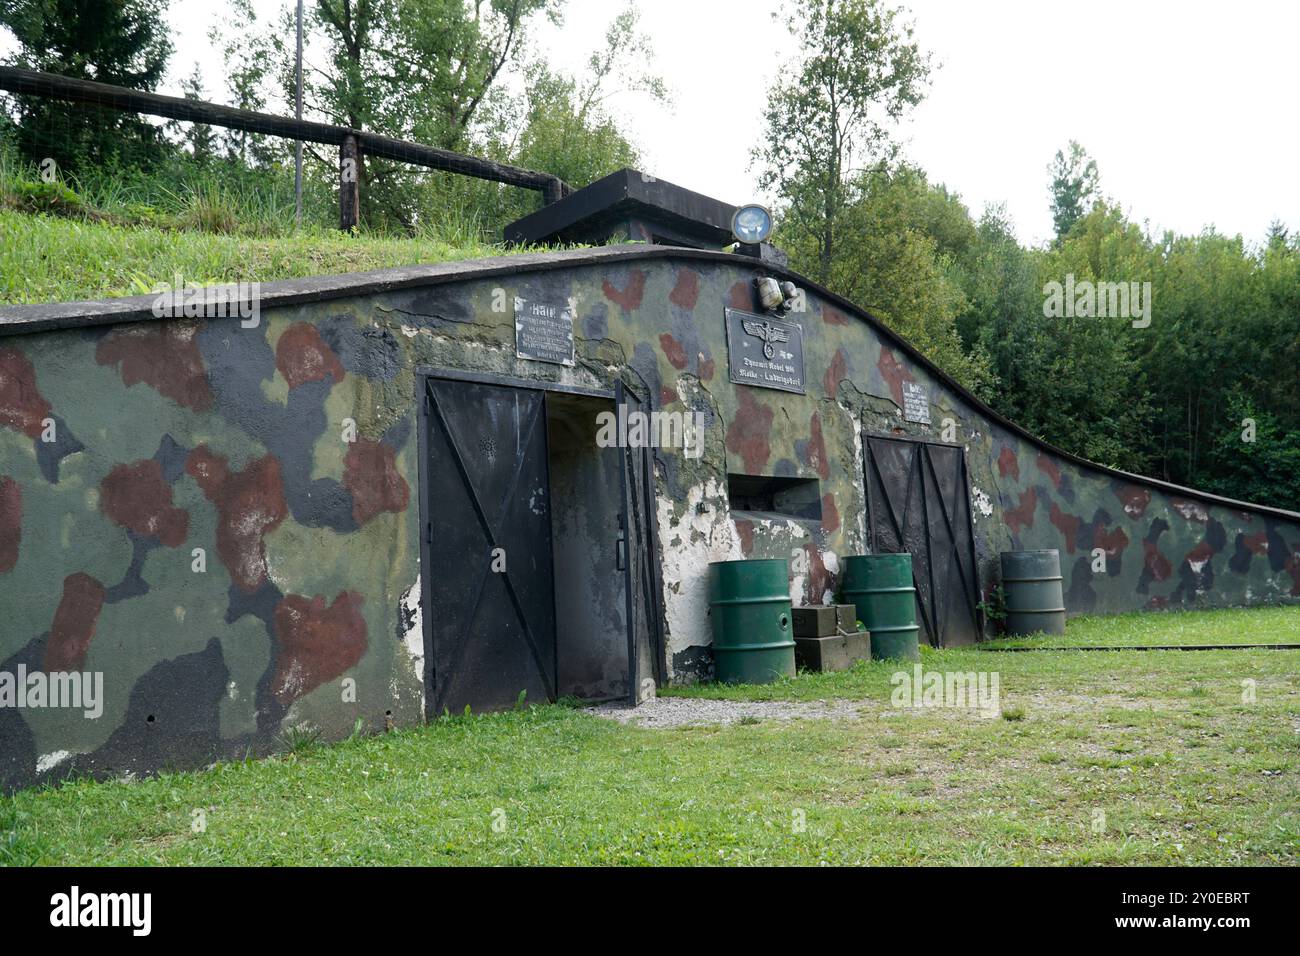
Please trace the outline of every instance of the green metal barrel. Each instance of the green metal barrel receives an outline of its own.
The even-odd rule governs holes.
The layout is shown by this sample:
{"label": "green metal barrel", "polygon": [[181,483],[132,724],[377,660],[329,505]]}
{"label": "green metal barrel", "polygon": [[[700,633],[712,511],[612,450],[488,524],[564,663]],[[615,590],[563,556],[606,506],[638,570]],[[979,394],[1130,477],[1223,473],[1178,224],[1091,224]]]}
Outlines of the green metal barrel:
{"label": "green metal barrel", "polygon": [[884,659],[919,660],[918,627],[916,620],[916,594],[913,586],[912,559],[909,553],[882,554],[848,556],[842,559],[841,593],[844,601],[855,605],[858,617],[870,634],[872,660]]}
{"label": "green metal barrel", "polygon": [[795,644],[792,634],[792,614],[786,558],[716,562],[710,563],[709,596],[716,679],[728,683],[769,683],[781,677],[795,675]]}
{"label": "green metal barrel", "polygon": [[1007,634],[1018,635],[1041,633],[1059,635],[1065,633],[1065,613],[1059,555],[1057,549],[1002,552],[1000,556],[1002,582],[1005,598]]}

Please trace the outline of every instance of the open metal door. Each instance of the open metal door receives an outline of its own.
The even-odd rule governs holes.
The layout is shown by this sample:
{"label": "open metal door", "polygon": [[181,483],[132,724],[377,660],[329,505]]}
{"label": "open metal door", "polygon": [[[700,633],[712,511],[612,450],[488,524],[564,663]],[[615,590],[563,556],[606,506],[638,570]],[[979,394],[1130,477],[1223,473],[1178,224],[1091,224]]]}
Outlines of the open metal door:
{"label": "open metal door", "polygon": [[426,381],[426,579],[426,695],[430,713],[507,709],[524,693],[528,701],[554,701],[556,681],[556,631],[546,417],[542,391],[428,377]]}
{"label": "open metal door", "polygon": [[[625,575],[629,688],[629,703],[635,706],[645,695],[643,686],[648,679],[662,684],[664,676],[657,549],[655,534],[656,513],[652,454],[649,447],[622,447],[620,451],[623,508],[620,516],[617,560]],[[645,404],[620,381],[615,386],[616,413],[621,417],[646,412]]]}
{"label": "open metal door", "polygon": [[911,553],[922,639],[936,647],[950,647],[978,642],[982,629],[973,528],[964,448],[904,436],[863,434],[870,548],[873,553]]}

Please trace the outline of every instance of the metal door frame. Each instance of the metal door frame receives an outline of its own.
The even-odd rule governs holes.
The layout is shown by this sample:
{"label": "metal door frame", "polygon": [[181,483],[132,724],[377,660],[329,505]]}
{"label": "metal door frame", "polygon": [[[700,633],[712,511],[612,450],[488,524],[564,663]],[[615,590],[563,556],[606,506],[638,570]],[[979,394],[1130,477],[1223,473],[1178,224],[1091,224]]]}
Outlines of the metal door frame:
{"label": "metal door frame", "polygon": [[[663,686],[666,673],[666,652],[664,641],[662,588],[659,573],[659,555],[657,535],[657,515],[652,448],[620,448],[619,452],[624,519],[621,523],[625,557],[625,601],[628,630],[629,680],[628,704],[634,708],[640,701],[640,663],[636,645],[634,587],[646,586],[648,635],[656,685]],[[630,453],[636,455],[632,466],[641,470],[640,488],[644,490],[647,499],[641,503],[646,534],[644,561],[646,577],[639,581],[633,581],[631,552],[632,532],[627,520],[636,515],[637,478],[629,473],[628,458]],[[628,396],[646,411],[651,410],[650,402],[643,400],[624,380],[618,379],[615,389],[615,411],[617,415],[620,399],[626,404]]]}
{"label": "metal door frame", "polygon": [[[874,516],[877,503],[873,501],[872,484],[867,469],[871,468],[883,487],[885,483],[871,453],[869,441],[875,439],[919,445],[930,445],[958,450],[961,456],[965,500],[970,528],[969,556],[971,564],[975,600],[974,607],[977,641],[984,641],[986,624],[985,615],[979,604],[980,591],[979,568],[975,542],[974,515],[967,448],[964,444],[945,442],[925,436],[887,432],[871,432],[864,428],[862,432],[864,461],[863,483],[867,507],[867,528],[869,551],[877,554]],[[925,453],[924,463],[920,466],[922,521],[925,531],[927,573],[930,579],[930,602],[933,606],[935,591],[934,582],[933,541],[930,531],[928,505],[925,500],[925,467],[928,466],[937,492],[942,492],[938,485],[933,463],[925,449],[917,448],[914,453],[914,462],[919,461],[921,454]],[[944,507],[945,523],[951,533],[953,529],[952,519]],[[927,629],[938,639],[937,629],[932,621]],[[919,602],[923,615],[928,611],[923,602]],[[912,471],[909,467],[908,482],[910,487]]]}
{"label": "metal door frame", "polygon": [[[472,372],[427,365],[417,365],[414,370],[417,413],[417,424],[420,579],[420,601],[423,649],[425,653],[424,672],[425,711],[427,717],[433,704],[429,677],[433,662],[429,652],[433,643],[427,570],[430,566],[429,547],[433,516],[429,493],[428,430],[430,422],[426,388],[428,379],[463,382],[534,391],[558,393],[609,400],[617,412],[616,389],[593,388],[491,373]],[[655,512],[646,512],[647,551],[654,602],[651,639],[657,681],[662,683],[666,667],[663,639],[662,598],[659,588],[659,561]],[[629,656],[629,700],[635,706],[637,699],[637,662],[634,653]],[[558,682],[558,640],[553,667]],[[634,621],[629,612],[627,624],[631,641]],[[649,469],[647,488],[653,489],[653,469]],[[620,480],[625,491],[628,487],[626,477],[620,473]],[[624,455],[620,454],[620,471],[625,467]],[[622,385],[635,397],[635,393],[627,384]],[[547,464],[549,489],[549,445]],[[629,606],[633,595],[628,591]]]}

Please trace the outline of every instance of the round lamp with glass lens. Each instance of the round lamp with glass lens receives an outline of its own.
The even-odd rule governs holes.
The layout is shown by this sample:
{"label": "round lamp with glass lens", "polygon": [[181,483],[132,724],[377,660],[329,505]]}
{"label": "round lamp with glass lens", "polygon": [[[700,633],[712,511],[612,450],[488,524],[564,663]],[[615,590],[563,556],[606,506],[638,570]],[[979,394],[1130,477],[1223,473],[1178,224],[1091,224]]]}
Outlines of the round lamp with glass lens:
{"label": "round lamp with glass lens", "polygon": [[732,219],[732,233],[738,242],[753,245],[761,243],[768,238],[772,230],[772,216],[765,207],[755,204],[738,207]]}

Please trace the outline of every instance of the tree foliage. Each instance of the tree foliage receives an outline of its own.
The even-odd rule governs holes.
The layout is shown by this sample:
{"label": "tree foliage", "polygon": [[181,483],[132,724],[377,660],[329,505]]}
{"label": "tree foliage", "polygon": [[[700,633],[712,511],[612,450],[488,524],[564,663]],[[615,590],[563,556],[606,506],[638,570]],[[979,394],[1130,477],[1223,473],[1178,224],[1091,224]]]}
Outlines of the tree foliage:
{"label": "tree foliage", "polygon": [[[1003,414],[1058,447],[1104,464],[1241,499],[1297,510],[1300,502],[1300,242],[1276,223],[1258,246],[1208,230],[1194,236],[1150,235],[1110,202],[1094,201],[1056,241],[1039,248],[1021,246],[1003,208],[991,207],[976,222],[957,198],[915,169],[899,166],[858,177],[830,274],[830,287],[864,305]],[[1150,283],[1150,324],[1139,316],[1046,315],[1047,286],[1069,276],[1076,282]],[[795,260],[808,252],[794,244]]]}
{"label": "tree foliage", "polygon": [[[763,186],[776,198],[777,244],[787,250],[794,267],[872,311],[978,396],[1048,442],[1102,464],[1291,509],[1300,509],[1300,387],[1300,239],[1275,222],[1260,247],[1208,230],[1197,236],[1151,236],[1101,195],[1099,166],[1076,140],[1057,153],[1048,167],[1048,190],[1056,240],[1040,248],[1021,246],[1003,207],[989,207],[976,221],[956,196],[897,158],[890,127],[922,98],[930,64],[896,11],[872,0],[797,0],[787,17],[799,54],[768,91],[763,136],[752,152]],[[1049,283],[1066,283],[1137,283],[1150,307],[1150,323],[1142,315],[1056,314],[1047,306]]]}
{"label": "tree foliage", "polygon": [[[539,57],[525,72],[525,92],[519,103],[523,121],[513,125],[519,131],[505,155],[520,166],[551,173],[573,185],[585,185],[621,168],[639,166],[640,153],[623,132],[620,118],[610,105],[622,94],[638,91],[663,104],[671,101],[664,81],[647,66],[655,56],[647,40],[638,30],[638,13],[630,5],[611,21],[604,38],[604,45],[590,54],[583,75],[571,76],[554,71]],[[520,196],[516,190],[511,213],[524,214],[540,204],[540,198]]]}
{"label": "tree foliage", "polygon": [[846,212],[858,197],[859,173],[892,156],[892,128],[923,96],[928,82],[929,62],[912,37],[912,26],[900,20],[900,12],[877,0],[796,0],[785,16],[791,35],[799,40],[798,55],[769,89],[763,116],[764,138],[752,153],[760,171],[759,186],[774,193],[781,209],[787,240],[809,249],[803,264],[821,282],[829,281]]}
{"label": "tree foliage", "polygon": [[[664,99],[663,83],[645,66],[653,57],[630,6],[611,20],[604,47],[592,54],[584,74],[570,77],[546,67],[543,56],[529,56],[531,31],[541,19],[559,20],[562,0],[493,0],[470,4],[460,0],[315,0],[307,20],[308,61],[304,83],[305,110],[309,117],[446,149],[474,153],[553,173],[578,186],[636,160],[637,154],[607,102],[618,93],[637,89]],[[363,222],[376,229],[409,231],[431,221],[450,220],[453,229],[492,235],[507,221],[535,208],[538,198],[516,189],[431,172],[408,164],[362,156],[359,166]],[[231,38],[230,95],[245,108],[261,108],[269,93],[289,103],[294,90],[291,11],[285,6],[278,22],[240,33],[230,23],[221,29]],[[309,147],[310,172],[319,188],[326,188],[336,175],[336,157]],[[247,19],[247,0],[231,0],[235,21]],[[252,155],[250,161],[266,163],[266,156]]]}
{"label": "tree foliage", "polygon": [[[975,230],[963,205],[940,187],[931,186],[921,171],[905,165],[892,170],[882,167],[858,174],[852,182],[852,199],[840,215],[839,245],[827,281],[832,289],[863,305],[974,392],[983,393],[991,382],[987,359],[980,348],[965,348],[955,322],[969,304],[957,265],[974,240]],[[777,241],[786,247],[796,265],[817,258],[816,241],[783,225]]]}
{"label": "tree foliage", "polygon": [[[155,89],[163,76],[172,48],[164,18],[169,0],[0,0],[0,26],[10,29],[19,46],[8,62],[12,65],[150,91]],[[18,144],[23,156],[35,164],[52,157],[61,169],[77,172],[116,165],[124,161],[145,165],[158,161],[159,130],[136,115],[105,109],[74,108],[65,103],[34,97],[19,97],[16,124]]]}
{"label": "tree foliage", "polygon": [[1077,141],[1071,140],[1066,149],[1057,152],[1048,168],[1050,180],[1049,190],[1053,223],[1058,240],[1064,237],[1078,220],[1090,209],[1093,202],[1098,198],[1099,176],[1097,164]]}

